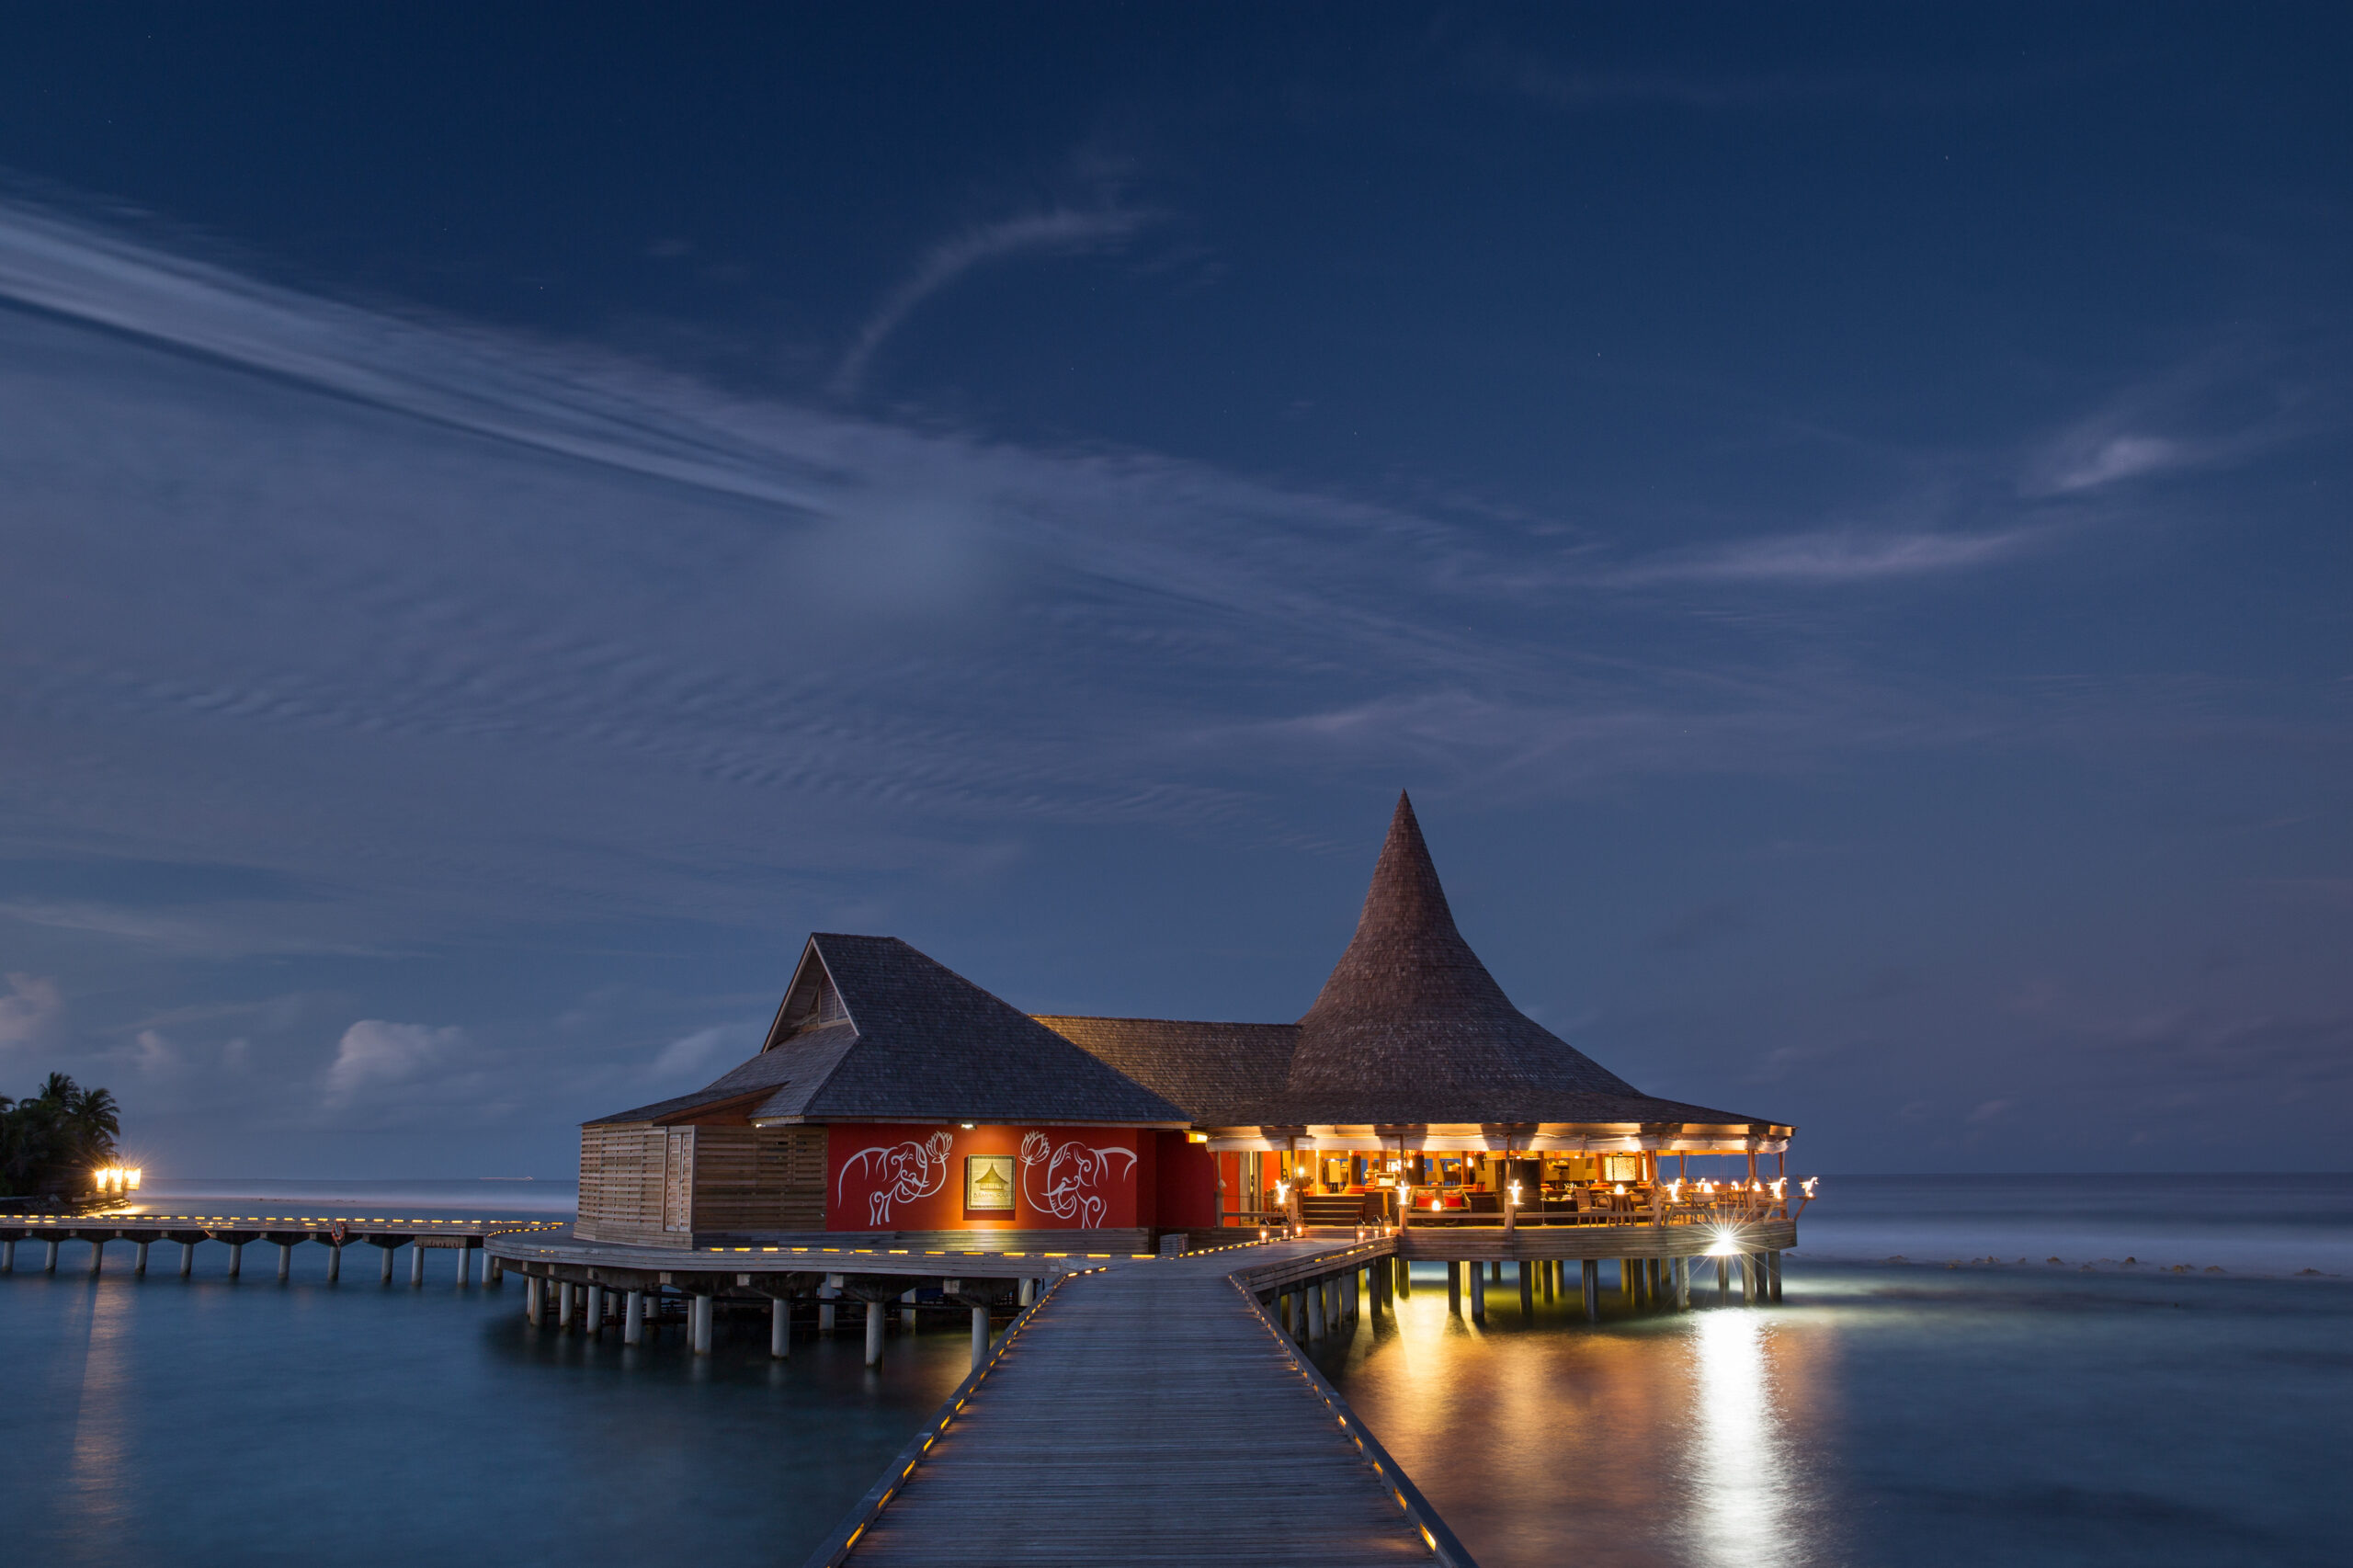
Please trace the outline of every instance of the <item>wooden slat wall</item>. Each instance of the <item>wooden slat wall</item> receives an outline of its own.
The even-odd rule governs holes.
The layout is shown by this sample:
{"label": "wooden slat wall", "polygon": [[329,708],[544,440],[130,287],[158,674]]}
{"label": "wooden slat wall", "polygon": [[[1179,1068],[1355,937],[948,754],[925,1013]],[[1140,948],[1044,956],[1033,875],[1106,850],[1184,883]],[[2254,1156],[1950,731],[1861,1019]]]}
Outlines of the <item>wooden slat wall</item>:
{"label": "wooden slat wall", "polygon": [[582,1135],[578,1233],[588,1239],[620,1242],[658,1242],[661,1238],[662,1181],[665,1131],[649,1124],[620,1124],[585,1128]]}
{"label": "wooden slat wall", "polygon": [[761,1129],[705,1126],[696,1128],[692,1227],[698,1233],[823,1230],[824,1226],[824,1177],[825,1135],[823,1128]]}

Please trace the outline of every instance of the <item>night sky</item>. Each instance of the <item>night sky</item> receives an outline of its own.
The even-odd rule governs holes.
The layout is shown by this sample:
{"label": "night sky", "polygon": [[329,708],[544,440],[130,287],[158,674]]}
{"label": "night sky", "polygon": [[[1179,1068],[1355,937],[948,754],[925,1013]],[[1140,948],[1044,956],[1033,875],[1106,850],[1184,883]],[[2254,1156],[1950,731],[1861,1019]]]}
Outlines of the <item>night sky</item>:
{"label": "night sky", "polygon": [[695,1087],[753,1050],[810,928],[895,934],[1025,1009],[1279,1021],[1303,1012],[1348,937],[1397,790],[1410,789],[1464,933],[1523,1009],[1646,1091],[1797,1123],[1800,1171],[2339,1168],[2353,1096],[2353,15],[2341,6],[302,6],[11,7],[0,32],[0,1093],[63,1069],[118,1094],[131,1153],[157,1176],[568,1176],[579,1119]]}

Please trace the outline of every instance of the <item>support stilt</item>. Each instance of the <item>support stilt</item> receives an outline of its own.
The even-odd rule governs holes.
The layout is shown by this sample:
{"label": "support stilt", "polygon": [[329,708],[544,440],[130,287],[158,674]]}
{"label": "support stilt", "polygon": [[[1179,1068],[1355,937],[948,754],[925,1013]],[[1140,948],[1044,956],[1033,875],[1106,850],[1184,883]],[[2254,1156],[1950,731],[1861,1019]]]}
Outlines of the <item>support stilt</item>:
{"label": "support stilt", "polygon": [[879,1367],[882,1358],[886,1316],[886,1310],[880,1301],[865,1301],[865,1365],[870,1368]]}
{"label": "support stilt", "polygon": [[1581,1277],[1585,1314],[1588,1321],[1597,1322],[1600,1316],[1599,1262],[1596,1259],[1584,1259],[1581,1265]]}
{"label": "support stilt", "polygon": [[790,1351],[790,1301],[782,1296],[771,1299],[771,1358],[778,1359],[789,1358]]}
{"label": "support stilt", "polygon": [[343,1249],[342,1244],[331,1243],[327,1276],[327,1280],[332,1283],[339,1280],[340,1259]]}
{"label": "support stilt", "polygon": [[990,1342],[990,1315],[986,1306],[974,1306],[971,1312],[971,1369],[977,1370],[987,1357]]}
{"label": "support stilt", "polygon": [[1781,1254],[1778,1249],[1766,1254],[1768,1271],[1768,1300],[1777,1304],[1782,1301]]}
{"label": "support stilt", "polygon": [[527,1323],[535,1328],[540,1325],[544,1316],[544,1283],[540,1277],[534,1275],[526,1277],[525,1312]]}
{"label": "support stilt", "polygon": [[1025,1277],[1018,1282],[1017,1306],[1025,1308],[1034,1303],[1037,1294],[1037,1279]]}
{"label": "support stilt", "polygon": [[182,1242],[180,1245],[181,1249],[179,1277],[185,1278],[191,1277],[195,1243]]}
{"label": "support stilt", "polygon": [[1533,1319],[1534,1312],[1534,1274],[1536,1266],[1529,1260],[1519,1260],[1516,1266],[1520,1309],[1524,1320]]}
{"label": "support stilt", "polygon": [[917,1290],[910,1288],[901,1297],[902,1305],[900,1314],[902,1331],[911,1335],[916,1332],[917,1315],[915,1304],[917,1298]]}
{"label": "support stilt", "polygon": [[1675,1304],[1677,1311],[1688,1311],[1690,1307],[1691,1284],[1691,1259],[1678,1256],[1674,1262]]}
{"label": "support stilt", "polygon": [[152,1242],[142,1239],[136,1244],[134,1271],[135,1276],[144,1277],[147,1268],[149,1247]]}
{"label": "support stilt", "polygon": [[574,1325],[574,1314],[575,1289],[569,1282],[557,1281],[554,1287],[557,1292],[557,1327],[560,1333],[569,1333]]}
{"label": "support stilt", "polygon": [[584,1333],[590,1338],[600,1338],[605,1313],[605,1288],[598,1284],[591,1284],[586,1289],[586,1304],[585,1315]]}
{"label": "support stilt", "polygon": [[44,1272],[52,1274],[56,1272],[60,1245],[59,1242],[53,1237],[46,1238],[46,1256]]}
{"label": "support stilt", "polygon": [[1720,1255],[1717,1258],[1717,1305],[1722,1306],[1729,1304],[1729,1283],[1730,1257]]}
{"label": "support stilt", "polygon": [[0,1241],[0,1273],[13,1274],[15,1270],[16,1249],[17,1244],[15,1240]]}
{"label": "support stilt", "polygon": [[1449,1315],[1460,1318],[1462,1314],[1461,1263],[1449,1260],[1444,1266],[1447,1273],[1448,1308]]}
{"label": "support stilt", "polygon": [[1745,1253],[1738,1257],[1741,1278],[1742,1300],[1744,1305],[1755,1305],[1757,1300],[1757,1256]]}
{"label": "support stilt", "polygon": [[422,1287],[425,1276],[425,1248],[420,1243],[411,1242],[411,1262],[410,1283],[413,1287]]}
{"label": "support stilt", "polygon": [[1402,1299],[1410,1299],[1412,1288],[1411,1260],[1401,1257],[1395,1260],[1395,1279],[1397,1295]]}
{"label": "support stilt", "polygon": [[708,1294],[697,1294],[691,1298],[692,1355],[707,1358],[711,1353],[714,1309],[714,1296]]}
{"label": "support stilt", "polygon": [[1323,1285],[1319,1283],[1310,1287],[1306,1292],[1306,1308],[1307,1335],[1311,1342],[1321,1340],[1326,1332],[1324,1303],[1326,1292]]}
{"label": "support stilt", "polygon": [[821,1335],[830,1336],[835,1330],[837,1323],[837,1304],[843,1276],[828,1274],[819,1290],[818,1330]]}
{"label": "support stilt", "polygon": [[232,1254],[228,1274],[231,1278],[239,1278],[241,1271],[242,1253],[244,1244],[241,1242],[231,1243]]}
{"label": "support stilt", "polygon": [[1486,1289],[1489,1270],[1475,1263],[1471,1264],[1471,1314],[1472,1322],[1483,1324],[1486,1316]]}
{"label": "support stilt", "polygon": [[277,1278],[279,1283],[286,1283],[290,1276],[291,1244],[278,1243],[278,1255]]}
{"label": "support stilt", "polygon": [[629,1347],[642,1344],[643,1336],[645,1294],[641,1290],[631,1290],[625,1293],[623,1329],[623,1344]]}
{"label": "support stilt", "polygon": [[1499,1259],[1489,1263],[1487,1267],[1489,1283],[1501,1283],[1503,1278],[1503,1265]]}
{"label": "support stilt", "polygon": [[392,1282],[393,1267],[393,1248],[382,1246],[380,1250],[380,1285],[388,1286]]}
{"label": "support stilt", "polygon": [[101,1272],[105,1243],[103,1239],[92,1241],[92,1251],[90,1273],[94,1278]]}

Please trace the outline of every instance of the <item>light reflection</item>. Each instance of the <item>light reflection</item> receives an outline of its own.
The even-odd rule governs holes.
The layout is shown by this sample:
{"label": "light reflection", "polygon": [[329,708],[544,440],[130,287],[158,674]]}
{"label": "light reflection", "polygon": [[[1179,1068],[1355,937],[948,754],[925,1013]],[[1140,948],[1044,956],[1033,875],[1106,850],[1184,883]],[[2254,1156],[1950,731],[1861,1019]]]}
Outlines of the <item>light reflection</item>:
{"label": "light reflection", "polygon": [[1790,1561],[1794,1477],[1770,1374],[1766,1316],[1747,1310],[1702,1312],[1690,1326],[1698,1412],[1690,1457],[1694,1493],[1692,1561],[1725,1568],[1752,1568]]}

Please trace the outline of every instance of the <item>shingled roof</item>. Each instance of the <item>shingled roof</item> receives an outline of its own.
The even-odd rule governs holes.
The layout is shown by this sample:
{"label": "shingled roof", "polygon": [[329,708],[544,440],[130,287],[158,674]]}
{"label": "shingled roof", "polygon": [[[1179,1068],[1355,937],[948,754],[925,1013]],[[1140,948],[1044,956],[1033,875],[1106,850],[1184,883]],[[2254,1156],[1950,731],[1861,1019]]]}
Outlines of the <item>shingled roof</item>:
{"label": "shingled roof", "polygon": [[1047,1124],[1184,1125],[1192,1119],[1179,1107],[897,938],[824,933],[812,935],[760,1053],[697,1093],[597,1119],[597,1123],[676,1119],[740,1108],[754,1120],[957,1120]]}
{"label": "shingled roof", "polygon": [[1458,931],[1410,801],[1401,793],[1353,938],[1299,1027],[1284,1085],[1285,1121],[1317,1124],[1651,1121],[1745,1122],[1752,1119],[1652,1098],[1517,1010]]}
{"label": "shingled roof", "polygon": [[1299,1032],[1296,1025],[1233,1023],[1040,1015],[1037,1021],[1076,1043],[1094,1056],[1182,1108],[1195,1123],[1211,1126],[1256,1125],[1279,1119],[1289,1065]]}

